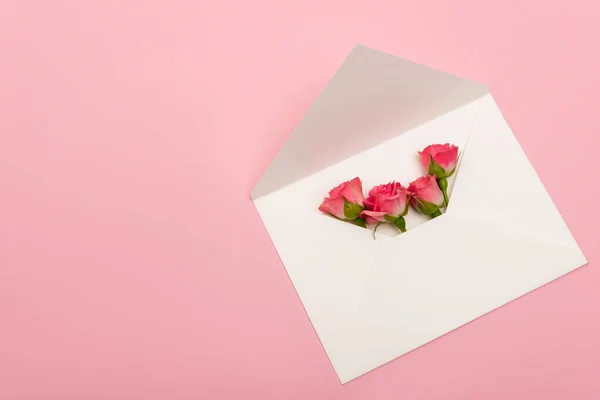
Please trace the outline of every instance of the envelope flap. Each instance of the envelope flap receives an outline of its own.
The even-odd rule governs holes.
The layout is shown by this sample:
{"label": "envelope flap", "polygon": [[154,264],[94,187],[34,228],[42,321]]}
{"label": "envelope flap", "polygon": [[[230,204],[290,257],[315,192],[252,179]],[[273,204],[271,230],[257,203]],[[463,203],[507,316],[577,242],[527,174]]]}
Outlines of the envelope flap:
{"label": "envelope flap", "polygon": [[309,110],[252,192],[252,198],[257,199],[285,186],[324,169],[481,97],[488,93],[488,88],[483,84],[446,73],[362,46],[356,46]]}

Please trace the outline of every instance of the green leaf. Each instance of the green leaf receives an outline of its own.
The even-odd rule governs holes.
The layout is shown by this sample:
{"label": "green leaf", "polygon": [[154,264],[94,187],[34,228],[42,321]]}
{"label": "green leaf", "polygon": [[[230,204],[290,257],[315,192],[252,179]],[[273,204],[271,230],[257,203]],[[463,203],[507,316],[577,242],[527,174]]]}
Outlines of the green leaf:
{"label": "green leaf", "polygon": [[386,222],[392,223],[396,221],[399,217],[394,216],[385,214],[387,215],[385,215],[383,216]]}
{"label": "green leaf", "polygon": [[345,218],[349,220],[353,220],[359,217],[361,212],[362,212],[363,208],[359,205],[358,204],[349,202],[344,198],[344,214]]}
{"label": "green leaf", "polygon": [[361,218],[356,218],[356,219],[349,221],[347,221],[355,225],[359,226],[363,228],[366,228],[366,223],[365,219]]}
{"label": "green leaf", "polygon": [[404,217],[399,217],[394,223],[395,226],[402,232],[406,232],[406,226]]}

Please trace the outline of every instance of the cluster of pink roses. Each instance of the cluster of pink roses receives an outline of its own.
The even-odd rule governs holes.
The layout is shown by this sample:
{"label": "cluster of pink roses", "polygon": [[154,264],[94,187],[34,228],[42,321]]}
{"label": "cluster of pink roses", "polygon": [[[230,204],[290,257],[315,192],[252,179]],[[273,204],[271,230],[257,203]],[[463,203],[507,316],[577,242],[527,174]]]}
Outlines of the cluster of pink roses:
{"label": "cluster of pink roses", "polygon": [[409,204],[420,212],[433,218],[441,215],[440,208],[448,205],[447,186],[447,178],[454,173],[458,157],[458,147],[450,144],[434,144],[425,148],[422,152],[418,152],[420,160],[427,174],[410,183],[409,188],[404,188],[399,182],[393,182],[373,187],[369,192],[368,197],[364,198],[361,181],[358,177],[343,183],[332,189],[319,207],[320,211],[327,213],[341,220],[348,221],[364,227],[368,224],[392,223],[402,232],[406,231],[404,216],[408,213]]}

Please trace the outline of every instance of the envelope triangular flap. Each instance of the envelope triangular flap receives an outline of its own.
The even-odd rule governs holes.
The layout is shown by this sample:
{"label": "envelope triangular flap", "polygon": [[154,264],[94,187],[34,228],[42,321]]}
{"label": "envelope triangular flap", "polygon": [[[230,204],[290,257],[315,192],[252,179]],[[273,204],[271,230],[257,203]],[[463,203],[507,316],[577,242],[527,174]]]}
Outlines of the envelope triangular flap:
{"label": "envelope triangular flap", "polygon": [[324,169],[420,125],[484,96],[489,92],[486,85],[433,69],[384,53],[362,46],[356,46],[309,110],[254,189],[251,196],[254,200]]}

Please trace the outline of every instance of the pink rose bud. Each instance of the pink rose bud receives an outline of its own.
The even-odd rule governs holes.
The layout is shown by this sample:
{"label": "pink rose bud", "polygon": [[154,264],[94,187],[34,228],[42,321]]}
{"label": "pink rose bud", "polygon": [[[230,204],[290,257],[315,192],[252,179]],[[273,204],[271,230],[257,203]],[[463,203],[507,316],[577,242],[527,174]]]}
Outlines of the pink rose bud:
{"label": "pink rose bud", "polygon": [[438,180],[444,178],[450,177],[454,173],[458,157],[458,147],[447,143],[443,145],[439,144],[434,144],[426,147],[422,152],[418,152],[421,162],[425,170],[428,175],[436,175]]}
{"label": "pink rose bud", "polygon": [[319,206],[319,210],[329,214],[341,220],[354,221],[358,225],[364,225],[364,221],[359,219],[359,217],[364,208],[364,196],[362,190],[362,184],[359,178],[357,177],[349,181],[343,183],[332,189],[329,193],[329,197],[324,199],[322,204]]}
{"label": "pink rose bud", "polygon": [[434,217],[441,215],[439,209],[444,203],[444,195],[438,185],[435,175],[429,175],[418,178],[409,185],[408,189],[412,194],[410,202],[412,206],[422,213]]}
{"label": "pink rose bud", "polygon": [[449,199],[448,198],[447,191],[448,183],[446,178],[451,176],[455,172],[458,156],[458,147],[447,143],[443,145],[439,144],[431,145],[425,148],[422,152],[418,152],[420,160],[428,175],[435,175],[440,189],[441,189],[444,197],[444,204],[447,208]]}
{"label": "pink rose bud", "polygon": [[408,190],[403,187],[399,182],[392,182],[374,187],[370,190],[368,197],[365,201],[365,205],[366,209],[361,213],[361,217],[365,218],[367,224],[378,223],[394,223],[401,231],[405,232],[405,225],[403,216],[407,214],[410,194]]}

